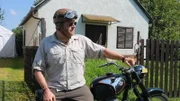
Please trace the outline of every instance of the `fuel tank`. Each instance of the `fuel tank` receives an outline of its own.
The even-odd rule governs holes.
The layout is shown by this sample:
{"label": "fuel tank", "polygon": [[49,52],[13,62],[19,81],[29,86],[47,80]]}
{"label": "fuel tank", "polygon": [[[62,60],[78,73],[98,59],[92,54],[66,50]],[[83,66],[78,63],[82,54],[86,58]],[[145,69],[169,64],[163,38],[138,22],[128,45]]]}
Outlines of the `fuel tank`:
{"label": "fuel tank", "polygon": [[121,93],[125,87],[126,85],[126,80],[124,76],[122,75],[110,73],[108,73],[104,76],[102,76],[97,78],[93,80],[90,86],[91,91],[94,96],[95,99],[98,100],[105,100],[115,96]]}

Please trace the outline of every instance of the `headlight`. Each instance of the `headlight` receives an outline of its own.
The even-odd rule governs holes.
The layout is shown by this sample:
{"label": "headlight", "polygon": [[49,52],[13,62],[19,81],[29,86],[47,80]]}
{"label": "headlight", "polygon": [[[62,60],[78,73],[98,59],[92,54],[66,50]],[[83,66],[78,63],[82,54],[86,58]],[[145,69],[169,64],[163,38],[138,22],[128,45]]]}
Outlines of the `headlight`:
{"label": "headlight", "polygon": [[134,69],[139,77],[142,79],[143,79],[144,75],[148,73],[147,67],[146,69],[144,66],[140,65],[136,65],[135,67],[134,65]]}

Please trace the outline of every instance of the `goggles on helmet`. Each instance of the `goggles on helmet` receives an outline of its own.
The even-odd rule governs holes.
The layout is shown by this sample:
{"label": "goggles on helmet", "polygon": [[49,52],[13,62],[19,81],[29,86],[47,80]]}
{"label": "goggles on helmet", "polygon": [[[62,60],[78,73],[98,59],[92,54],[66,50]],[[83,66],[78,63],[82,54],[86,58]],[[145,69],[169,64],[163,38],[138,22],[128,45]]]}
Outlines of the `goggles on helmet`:
{"label": "goggles on helmet", "polygon": [[56,24],[62,22],[64,22],[66,18],[67,19],[77,19],[78,16],[76,12],[77,11],[69,10],[67,11],[63,14],[61,13],[63,12],[58,11],[54,14],[53,18],[53,22]]}
{"label": "goggles on helmet", "polygon": [[77,11],[73,11],[71,10],[69,11],[68,11],[65,13],[64,18],[71,19],[75,18],[76,20],[78,16],[76,12]]}
{"label": "goggles on helmet", "polygon": [[53,17],[54,19],[58,18],[62,18],[60,17],[68,19],[74,19],[72,18],[77,19],[78,15],[77,15],[76,11],[69,10],[71,11],[67,11],[64,15],[56,15]]}

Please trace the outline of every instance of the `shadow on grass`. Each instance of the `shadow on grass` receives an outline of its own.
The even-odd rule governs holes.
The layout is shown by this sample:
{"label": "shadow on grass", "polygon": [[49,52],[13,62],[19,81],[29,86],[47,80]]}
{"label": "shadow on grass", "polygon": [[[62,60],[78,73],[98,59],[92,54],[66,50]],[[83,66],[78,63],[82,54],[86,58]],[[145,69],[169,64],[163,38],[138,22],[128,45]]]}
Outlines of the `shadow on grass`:
{"label": "shadow on grass", "polygon": [[[20,81],[4,81],[4,85],[2,81],[0,81],[0,98],[4,99],[4,101],[34,101],[34,95],[31,91],[27,86],[25,83],[26,82]],[[4,92],[3,90],[4,88]],[[3,95],[5,96],[2,96]]]}
{"label": "shadow on grass", "polygon": [[3,68],[10,67],[14,69],[22,69],[24,65],[24,58],[22,57],[18,57],[14,58],[0,58],[0,68]]}

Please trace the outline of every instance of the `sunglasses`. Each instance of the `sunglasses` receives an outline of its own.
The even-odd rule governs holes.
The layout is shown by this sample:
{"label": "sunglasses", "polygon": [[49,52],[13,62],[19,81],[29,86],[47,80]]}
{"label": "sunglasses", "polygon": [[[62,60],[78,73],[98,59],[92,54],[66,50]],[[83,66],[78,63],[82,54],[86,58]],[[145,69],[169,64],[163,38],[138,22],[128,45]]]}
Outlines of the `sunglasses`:
{"label": "sunglasses", "polygon": [[78,23],[76,22],[72,22],[67,25],[69,26],[76,25]]}

